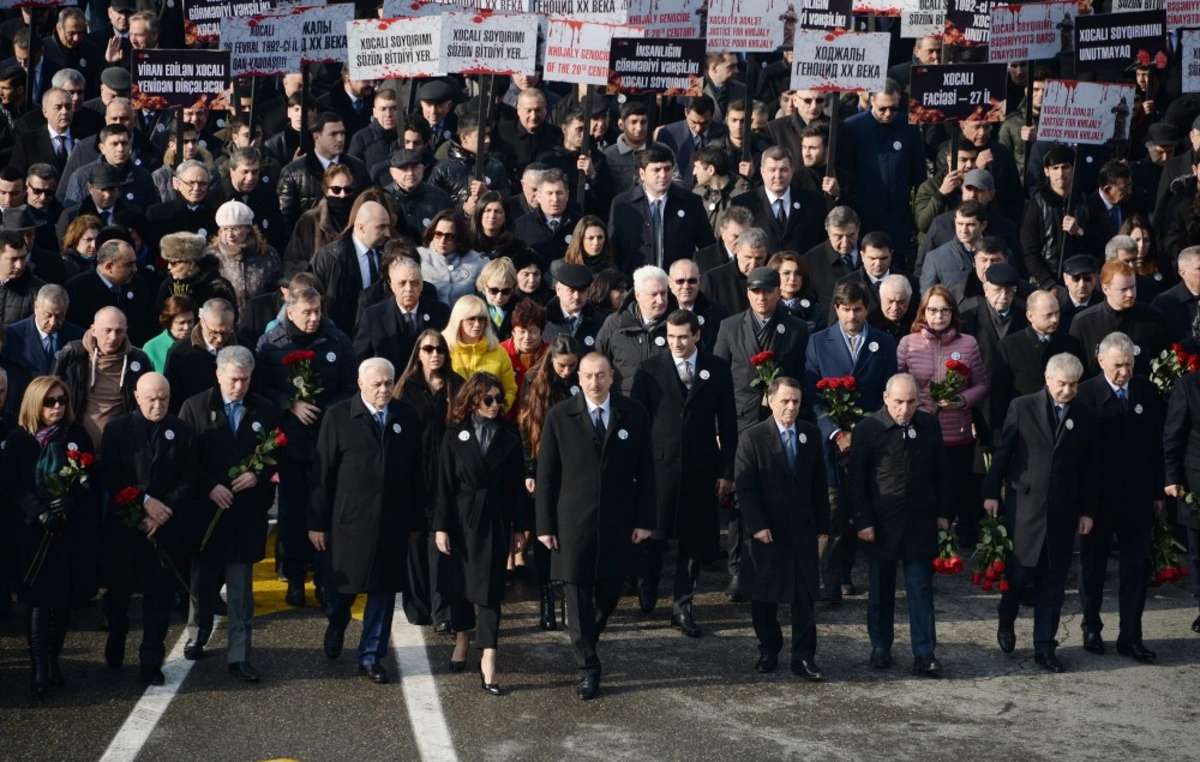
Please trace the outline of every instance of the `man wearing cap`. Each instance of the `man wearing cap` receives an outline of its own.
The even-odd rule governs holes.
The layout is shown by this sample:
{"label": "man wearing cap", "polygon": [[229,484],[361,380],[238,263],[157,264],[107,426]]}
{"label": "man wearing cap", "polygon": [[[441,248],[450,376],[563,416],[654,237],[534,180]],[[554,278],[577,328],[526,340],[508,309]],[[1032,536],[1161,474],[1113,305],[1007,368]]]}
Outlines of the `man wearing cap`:
{"label": "man wearing cap", "polygon": [[[961,201],[977,201],[985,207],[988,215],[988,234],[1002,238],[1010,252],[1018,253],[1022,251],[1019,231],[1016,224],[1008,217],[1003,214],[994,202],[997,194],[993,178],[986,170],[973,169],[964,176],[961,191]],[[935,216],[923,235],[914,268],[915,274],[919,274],[930,251],[956,238],[955,210],[951,209]],[[1023,272],[1023,261],[1009,262],[1017,268],[1019,273]]]}
{"label": "man wearing cap", "polygon": [[[130,152],[133,166],[152,172],[162,164],[162,151],[156,146],[142,133],[136,129],[136,120],[130,101],[124,97],[114,99],[104,109],[103,124],[121,124],[129,131],[132,140]],[[57,198],[61,201],[65,201],[68,185],[80,168],[94,163],[100,158],[99,141],[98,135],[93,135],[77,141],[68,158],[56,192]]]}
{"label": "man wearing cap", "polygon": [[[425,166],[420,152],[404,148],[398,148],[391,153],[388,172],[392,181],[383,186],[397,206],[404,231],[415,240],[420,239],[432,218],[439,212],[452,206],[454,202],[445,190],[424,180]],[[399,363],[396,367],[402,367],[404,363]]]}
{"label": "man wearing cap", "polygon": [[1151,304],[1162,313],[1167,323],[1169,339],[1173,342],[1177,342],[1191,335],[1200,302],[1200,246],[1189,246],[1181,251],[1176,259],[1178,273],[1181,279],[1179,283],[1155,297]]}
{"label": "man wearing cap", "polygon": [[1076,150],[1064,144],[1055,143],[1042,156],[1041,167],[1046,182],[1035,191],[1026,206],[1021,223],[1022,255],[1028,272],[1033,280],[1041,288],[1049,290],[1058,285],[1061,267],[1066,260],[1079,253],[1099,258],[1099,252],[1090,252],[1082,248],[1084,232],[1089,224],[1085,201],[1076,193],[1073,207],[1068,207],[1074,175]]}
{"label": "man wearing cap", "polygon": [[1028,325],[1020,331],[1011,332],[1000,341],[994,375],[989,376],[989,418],[997,426],[1003,421],[1010,402],[1017,397],[1036,392],[1044,385],[1044,372],[1049,358],[1057,354],[1069,353],[1084,361],[1082,345],[1061,326],[1059,300],[1050,292],[1035,290],[1025,301],[1025,315]]}
{"label": "man wearing cap", "polygon": [[86,194],[86,185],[91,169],[100,166],[109,166],[116,170],[120,179],[120,196],[134,206],[145,209],[161,201],[148,170],[135,164],[131,152],[132,133],[124,124],[109,122],[98,134],[97,141],[100,157],[96,162],[79,167],[71,177],[61,198],[64,204],[70,206],[82,202]]}
{"label": "man wearing cap", "polygon": [[176,232],[196,233],[208,239],[217,231],[216,210],[221,204],[219,193],[210,193],[213,174],[203,163],[190,158],[174,169],[172,183],[177,195],[173,200],[155,204],[147,209],[146,215],[159,237]]}
{"label": "man wearing cap", "polygon": [[1025,312],[1026,300],[1019,295],[1018,288],[1020,280],[1015,268],[1005,262],[998,262],[987,267],[982,285],[982,294],[969,297],[960,303],[961,321],[961,332],[975,337],[979,346],[981,356],[990,382],[994,377],[995,367],[1000,342],[1009,335],[1024,329],[1027,323]]}
{"label": "man wearing cap", "polygon": [[120,62],[123,51],[127,49],[129,44],[129,18],[136,10],[136,0],[110,0],[107,9],[106,19],[93,19],[87,39],[96,47],[102,51],[105,61],[110,64],[116,64]]}
{"label": "man wearing cap", "polygon": [[67,267],[60,251],[44,248],[38,245],[36,230],[44,224],[35,217],[27,207],[22,207],[4,210],[2,217],[3,229],[18,233],[24,238],[29,256],[29,261],[40,279],[49,283],[63,283],[67,277]]}
{"label": "man wearing cap", "polygon": [[1099,269],[1094,258],[1088,255],[1077,255],[1068,259],[1064,264],[1064,279],[1065,289],[1058,289],[1056,295],[1060,308],[1060,323],[1059,330],[1063,333],[1069,333],[1071,324],[1078,313],[1103,301],[1103,295],[1097,287],[1098,283],[1097,276]]}
{"label": "man wearing cap", "polygon": [[927,229],[936,215],[952,210],[961,202],[961,188],[967,174],[974,169],[978,150],[974,145],[968,142],[960,142],[957,146],[954,168],[950,167],[949,144],[944,142],[937,151],[935,159],[936,172],[917,189],[913,199],[914,218],[919,238],[923,231]]}
{"label": "man wearing cap", "polygon": [[437,78],[424,83],[419,89],[417,94],[422,115],[431,127],[432,135],[429,147],[431,151],[436,149],[444,142],[451,140],[458,131],[458,120],[453,106],[463,97],[462,89],[447,79]]}
{"label": "man wearing cap", "polygon": [[97,312],[104,307],[117,307],[125,314],[128,337],[134,346],[141,346],[160,331],[155,307],[156,293],[143,277],[137,273],[137,260],[133,247],[123,240],[112,239],[97,247],[94,270],[80,273],[66,282],[65,286],[70,298],[67,319],[78,325],[90,325]]}
{"label": "man wearing cap", "polygon": [[746,227],[738,236],[733,246],[734,258],[727,262],[703,274],[701,281],[701,292],[710,299],[725,306],[733,315],[749,308],[747,294],[747,278],[754,269],[765,266],[768,260],[769,240],[767,233],[759,227]]}
{"label": "man wearing cap", "polygon": [[595,349],[596,337],[605,321],[588,298],[588,293],[593,281],[593,275],[590,269],[584,265],[563,264],[556,270],[554,290],[555,296],[546,304],[547,322],[543,333],[545,341],[550,342],[561,333],[571,335],[578,341],[584,354]]}
{"label": "man wearing cap", "polygon": [[120,175],[116,169],[108,165],[98,164],[85,171],[90,175],[86,187],[86,196],[78,203],[64,209],[57,222],[57,232],[60,240],[64,237],[69,226],[77,217],[87,214],[98,216],[105,226],[113,224],[115,215],[119,212],[132,208],[120,195]]}
{"label": "man wearing cap", "polygon": [[963,201],[955,211],[955,239],[929,252],[921,270],[920,283],[922,293],[937,283],[952,288],[966,280],[971,272],[976,251],[979,247],[988,225],[988,213],[981,203],[973,201]]}
{"label": "man wearing cap", "polygon": [[403,256],[392,259],[385,274],[393,298],[383,300],[364,309],[353,341],[354,351],[360,362],[372,357],[383,357],[398,367],[406,365],[411,357],[417,337],[426,329],[442,331],[449,322],[450,308],[435,298],[423,297],[424,282],[419,263]]}
{"label": "man wearing cap", "polygon": [[1196,116],[1187,135],[1190,146],[1188,150],[1165,161],[1157,190],[1155,206],[1155,221],[1157,226],[1164,206],[1171,194],[1171,186],[1176,179],[1191,175],[1195,160],[1195,156],[1200,153],[1200,116]]}
{"label": "man wearing cap", "polygon": [[[227,300],[232,304],[236,299],[233,287],[219,272],[219,264],[215,257],[206,256],[207,241],[202,235],[181,231],[162,236],[159,246],[159,255],[165,262],[166,277],[159,285],[156,304],[160,310],[168,297],[183,295],[190,297],[198,306],[213,298]],[[177,399],[180,405],[188,395],[181,395]]]}
{"label": "man wearing cap", "polygon": [[346,133],[342,117],[335,112],[322,112],[309,125],[314,150],[292,161],[282,169],[278,187],[279,204],[286,229],[293,229],[301,214],[310,209],[323,197],[323,175],[332,164],[344,164],[351,169],[356,189],[365,189],[371,185],[369,174],[363,162],[345,153]]}
{"label": "man wearing cap", "polygon": [[132,76],[128,70],[118,66],[109,66],[100,73],[99,82],[99,96],[86,100],[82,105],[84,109],[98,113],[103,117],[109,104],[116,98],[129,98],[132,82]]}
{"label": "man wearing cap", "polygon": [[1100,281],[1104,301],[1079,313],[1072,322],[1070,333],[1080,341],[1085,355],[1085,377],[1090,377],[1102,372],[1096,354],[1102,339],[1117,330],[1127,335],[1134,343],[1134,373],[1149,378],[1152,361],[1169,346],[1166,323],[1161,313],[1152,306],[1137,302],[1136,273],[1130,265],[1119,260],[1109,260],[1100,270]]}
{"label": "man wearing cap", "polygon": [[10,325],[33,315],[36,293],[46,283],[34,275],[28,261],[29,253],[24,236],[20,232],[4,230],[0,232],[0,318],[4,325]]}
{"label": "man wearing cap", "polygon": [[1145,145],[1147,155],[1129,165],[1133,181],[1133,199],[1143,210],[1150,211],[1154,209],[1157,198],[1157,191],[1167,162],[1174,158],[1179,141],[1178,131],[1171,125],[1164,122],[1156,122],[1148,127]]}

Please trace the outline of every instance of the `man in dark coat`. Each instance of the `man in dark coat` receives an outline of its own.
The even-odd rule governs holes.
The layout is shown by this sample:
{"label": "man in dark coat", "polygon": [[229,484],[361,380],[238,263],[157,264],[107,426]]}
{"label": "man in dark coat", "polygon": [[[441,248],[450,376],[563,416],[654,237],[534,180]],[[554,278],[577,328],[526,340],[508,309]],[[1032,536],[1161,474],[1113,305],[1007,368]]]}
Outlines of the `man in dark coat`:
{"label": "man in dark coat", "polygon": [[743,593],[752,600],[752,623],[760,645],[756,671],[766,673],[776,670],[783,640],[776,612],[780,604],[790,605],[792,633],[791,666],[793,673],[815,682],[823,677],[815,662],[816,638],[815,603],[819,581],[817,541],[829,528],[828,496],[822,457],[822,435],[813,424],[800,420],[801,382],[788,376],[777,376],[766,390],[772,416],[742,433],[739,438],[735,469],[735,488],[744,523],[744,544],[741,585]]}
{"label": "man in dark coat", "polygon": [[715,345],[720,323],[730,315],[726,306],[704,294],[700,288],[702,274],[694,261],[687,259],[674,262],[669,271],[670,287],[679,308],[694,313],[697,317],[701,332],[699,348],[710,353]]}
{"label": "man in dark coat", "polygon": [[386,299],[365,309],[355,334],[353,346],[356,357],[361,361],[373,357],[382,357],[389,360],[396,367],[407,367],[418,335],[426,329],[441,330],[448,324],[451,308],[436,299],[422,298],[424,282],[419,264],[404,258],[395,258],[389,265],[387,274],[393,299]]}
{"label": "man in dark coat", "polygon": [[[1164,467],[1167,485],[1164,490],[1167,495],[1177,499],[1176,523],[1186,530],[1190,566],[1193,570],[1200,569],[1200,518],[1182,498],[1186,492],[1200,492],[1200,373],[1187,373],[1177,381],[1169,399],[1164,427]],[[1193,572],[1191,585],[1193,597],[1200,600],[1200,583]],[[1193,632],[1200,633],[1200,615],[1190,624]]]}
{"label": "man in dark coat", "polygon": [[765,231],[756,227],[744,228],[738,236],[733,247],[734,258],[704,273],[701,279],[701,291],[707,297],[723,305],[734,314],[742,312],[749,308],[749,302],[747,296],[747,278],[752,271],[766,265],[769,248],[769,239]]}
{"label": "man in dark coat", "polygon": [[42,287],[38,292],[34,306],[34,315],[4,327],[4,345],[0,351],[0,366],[8,372],[9,410],[14,413],[18,412],[26,387],[33,378],[50,374],[57,351],[68,343],[83,338],[83,329],[65,320],[68,302],[65,290],[60,286],[51,284]]}
{"label": "man in dark coat", "polygon": [[1108,558],[1115,532],[1120,549],[1119,626],[1117,653],[1144,662],[1154,662],[1156,655],[1143,645],[1141,620],[1145,602],[1155,519],[1164,505],[1163,420],[1165,409],[1159,390],[1150,380],[1133,375],[1134,359],[1132,339],[1121,333],[1113,333],[1101,341],[1097,356],[1103,373],[1080,385],[1077,401],[1096,412],[1097,472],[1103,475],[1103,489],[1098,490],[1094,530],[1081,539],[1079,587],[1083,614],[1084,649],[1097,655],[1105,652],[1100,615]]}
{"label": "man in dark coat", "polygon": [[29,250],[22,234],[14,231],[0,230],[0,292],[0,320],[6,325],[21,321],[33,315],[36,294],[46,283],[34,275],[33,270],[29,265]]}
{"label": "man in dark coat", "polygon": [[1006,527],[1014,546],[1005,573],[1010,584],[1001,594],[997,639],[1003,652],[1012,653],[1016,643],[1014,627],[1022,591],[1032,584],[1034,600],[1034,640],[1035,663],[1055,673],[1066,671],[1055,652],[1066,579],[1069,570],[1075,534],[1087,535],[1093,527],[1097,482],[1095,444],[1096,416],[1087,406],[1074,402],[1083,367],[1074,355],[1062,354],[1050,358],[1045,375],[1045,390],[1017,398],[1010,405],[983,488],[985,513],[995,518],[1001,512],[1001,489],[1006,487]]}
{"label": "man in dark coat", "polygon": [[1134,342],[1135,372],[1144,377],[1149,377],[1152,363],[1169,345],[1166,324],[1160,312],[1153,307],[1136,301],[1136,274],[1131,266],[1118,260],[1109,260],[1100,271],[1100,281],[1105,301],[1082,312],[1072,322],[1070,334],[1080,341],[1086,358],[1085,365],[1088,378],[1101,372],[1095,354],[1101,340],[1111,332],[1120,331],[1127,334]]}
{"label": "man in dark coat", "polygon": [[1069,333],[1075,316],[1083,311],[1104,301],[1104,297],[1097,285],[1099,269],[1091,255],[1078,255],[1068,259],[1064,264],[1063,280],[1065,285],[1065,289],[1059,289],[1056,296],[1060,307],[1060,331],[1065,334]]}
{"label": "man in dark coat", "polygon": [[64,283],[70,300],[67,315],[69,321],[78,325],[90,325],[95,314],[103,307],[115,306],[126,315],[130,342],[139,347],[159,332],[155,307],[156,291],[137,271],[136,254],[130,244],[118,239],[105,242],[97,249],[95,270],[81,273]]}
{"label": "man in dark coat", "polygon": [[795,171],[793,160],[784,148],[774,145],[763,152],[761,172],[762,185],[752,191],[736,196],[731,203],[748,208],[753,213],[753,225],[765,230],[769,236],[771,253],[783,250],[805,252],[824,238],[823,224],[826,212],[825,201],[821,193],[805,189],[799,182],[793,182]]}
{"label": "man in dark coat", "polygon": [[358,652],[359,672],[376,684],[389,682],[381,661],[386,656],[397,592],[407,591],[406,552],[411,534],[420,532],[425,525],[420,424],[410,404],[392,398],[396,372],[389,361],[377,358],[364,361],[358,371],[358,394],[330,408],[322,422],[314,456],[313,488],[308,518],[309,538],[317,552],[328,552],[327,567],[330,573],[324,610],[329,620],[324,639],[324,654],[332,660],[340,656],[354,598],[360,593],[368,594]]}
{"label": "man in dark coat", "polygon": [[368,169],[362,161],[345,153],[346,131],[341,115],[330,112],[323,112],[309,126],[313,142],[313,150],[287,164],[281,172],[277,188],[280,208],[285,229],[292,230],[302,214],[313,207],[323,195],[322,177],[330,163],[344,164],[352,170],[355,189],[360,191],[371,186]]}
{"label": "man in dark coat", "polygon": [[832,304],[832,293],[836,282],[862,268],[858,242],[861,225],[858,214],[850,207],[840,206],[831,210],[825,219],[825,229],[828,239],[804,251],[804,258],[809,271],[809,279],[818,302],[824,307]]}
{"label": "man in dark coat", "polygon": [[232,304],[223,299],[210,299],[201,306],[196,324],[187,338],[176,342],[167,350],[163,372],[180,398],[176,399],[173,394],[172,411],[176,415],[188,399],[214,386],[217,353],[226,346],[237,344],[234,328],[234,310]]}
{"label": "man in dark coat", "polygon": [[198,234],[207,240],[218,231],[217,212],[224,200],[221,196],[219,181],[216,190],[212,189],[214,175],[203,163],[189,158],[173,172],[173,185],[177,194],[173,199],[151,205],[146,211],[146,218],[158,238],[177,232],[186,232]]}
{"label": "man in dark coat", "polygon": [[857,515],[858,536],[870,557],[870,585],[868,609],[868,630],[872,646],[870,665],[878,669],[891,665],[891,649],[894,637],[894,615],[897,560],[903,565],[915,672],[936,677],[942,669],[934,654],[936,643],[931,560],[938,555],[938,532],[948,530],[953,510],[940,425],[934,415],[917,410],[918,386],[912,375],[900,374],[889,379],[883,399],[884,407],[858,423],[851,448],[848,490]]}
{"label": "man in dark coat", "polygon": [[569,632],[578,668],[584,677],[575,692],[580,700],[589,700],[598,697],[602,666],[596,650],[598,640],[618,602],[624,579],[636,572],[635,546],[650,537],[656,526],[654,459],[649,416],[640,404],[611,392],[613,373],[611,362],[600,352],[590,352],[579,361],[579,382],[583,393],[551,409],[544,425],[539,449],[536,500],[536,533],[539,541],[551,550],[551,577],[563,582]]}
{"label": "man in dark coat", "polygon": [[547,320],[544,338],[548,343],[563,332],[577,339],[585,353],[595,349],[596,338],[604,324],[604,319],[588,298],[588,292],[593,280],[592,272],[584,265],[563,264],[558,270],[554,287],[555,295],[546,305]]}
{"label": "man in dark coat", "polygon": [[[165,680],[161,669],[166,653],[165,644],[173,595],[179,588],[178,565],[195,540],[194,432],[191,426],[168,413],[170,390],[165,377],[151,371],[138,379],[136,387],[137,411],[111,421],[104,430],[103,464],[106,487],[114,502],[108,508],[105,519],[106,592],[103,601],[109,629],[104,655],[109,668],[118,669],[124,661],[126,637],[129,629],[128,608],[133,592],[143,594],[143,638],[139,649],[140,679],[151,685],[163,685]],[[122,492],[131,488],[137,493],[129,500],[122,501]]]}
{"label": "man in dark coat", "polygon": [[207,542],[191,557],[191,599],[184,656],[190,660],[202,658],[213,627],[214,615],[222,579],[227,590],[227,660],[229,672],[245,682],[259,682],[259,673],[249,662],[254,609],[253,586],[253,565],[264,558],[268,531],[268,513],[274,501],[277,466],[262,461],[232,479],[229,470],[247,465],[262,443],[279,442],[275,435],[279,412],[265,397],[248,393],[255,360],[248,348],[230,345],[217,353],[215,375],[216,385],[186,400],[179,417],[191,426],[196,434],[195,467],[196,492],[202,501],[198,511],[208,522],[217,521]]}
{"label": "man in dark coat", "polygon": [[531,249],[539,253],[544,267],[548,268],[555,260],[562,259],[565,255],[580,218],[579,209],[573,204],[569,203],[570,191],[565,173],[558,169],[548,169],[543,172],[538,182],[537,199],[537,208],[514,220],[514,235]]}
{"label": "man in dark coat", "polygon": [[359,294],[379,279],[380,273],[381,250],[390,233],[390,218],[386,209],[380,203],[369,201],[360,206],[355,219],[349,221],[353,229],[316,251],[308,267],[320,279],[325,288],[326,307],[330,318],[346,335],[354,335],[358,314]]}
{"label": "man in dark coat", "polygon": [[676,307],[669,289],[669,278],[660,268],[645,265],[635,273],[633,290],[627,295],[620,309],[607,318],[596,337],[595,348],[609,358],[613,366],[613,381],[621,394],[628,396],[632,388],[637,369],[642,361],[655,354],[667,354],[665,333],[667,314]]}
{"label": "man in dark coat", "polygon": [[1176,258],[1177,266],[1181,281],[1155,297],[1151,304],[1162,313],[1167,325],[1169,341],[1176,342],[1191,335],[1200,302],[1200,246],[1190,246],[1183,249]]}
{"label": "man in dark coat", "polygon": [[[701,330],[697,314],[678,309],[667,317],[666,338],[669,353],[654,355],[641,363],[636,374],[631,395],[650,413],[652,443],[655,453],[655,477],[658,514],[655,533],[645,547],[645,565],[638,584],[639,600],[643,612],[650,613],[656,604],[666,542],[677,537],[679,549],[673,583],[672,626],[692,638],[701,634],[691,612],[703,551],[717,543],[719,534],[718,502],[730,499],[733,488],[733,462],[737,438],[737,422],[729,363],[699,349]],[[708,480],[715,475],[715,486]]]}

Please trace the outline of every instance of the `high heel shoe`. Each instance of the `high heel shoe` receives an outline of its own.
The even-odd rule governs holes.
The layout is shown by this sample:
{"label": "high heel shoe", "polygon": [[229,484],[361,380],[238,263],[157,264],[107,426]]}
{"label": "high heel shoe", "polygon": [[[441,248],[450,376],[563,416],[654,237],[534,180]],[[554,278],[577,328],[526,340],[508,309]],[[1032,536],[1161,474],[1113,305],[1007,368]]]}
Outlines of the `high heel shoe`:
{"label": "high heel shoe", "polygon": [[452,659],[450,661],[450,671],[454,673],[460,673],[464,671],[466,666],[466,658],[462,661],[456,661]]}
{"label": "high heel shoe", "polygon": [[502,695],[502,689],[498,683],[488,683],[481,671],[481,682],[482,690],[494,696],[498,696]]}

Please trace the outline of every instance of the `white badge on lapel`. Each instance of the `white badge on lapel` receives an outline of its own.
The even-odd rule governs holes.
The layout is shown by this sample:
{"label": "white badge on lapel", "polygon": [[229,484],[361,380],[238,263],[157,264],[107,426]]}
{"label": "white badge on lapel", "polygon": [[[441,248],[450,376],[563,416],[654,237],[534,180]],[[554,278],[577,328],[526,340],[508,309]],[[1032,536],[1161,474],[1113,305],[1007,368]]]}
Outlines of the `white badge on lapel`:
{"label": "white badge on lapel", "polygon": [[699,325],[703,326],[704,324],[705,326],[705,317],[701,315],[698,315],[697,317]]}
{"label": "white badge on lapel", "polygon": [[204,238],[207,238],[207,232],[205,228],[202,227],[197,230],[197,234]]}
{"label": "white badge on lapel", "polygon": [[269,220],[265,219],[263,219],[261,223],[261,227],[265,230],[268,229],[269,225]]}
{"label": "white badge on lapel", "polygon": [[627,440],[629,436],[628,432],[624,429],[620,429],[617,433],[619,439],[623,440]]}
{"label": "white badge on lapel", "polygon": [[877,352],[879,350],[879,346],[878,342],[872,341],[868,346],[869,351],[873,353]]}
{"label": "white badge on lapel", "polygon": [[425,322],[430,322],[430,316],[426,313],[427,314],[422,314],[422,321]]}
{"label": "white badge on lapel", "polygon": [[914,439],[916,438],[916,434],[915,429],[914,429],[910,426],[908,429],[907,435],[910,439]]}
{"label": "white badge on lapel", "polygon": [[332,363],[336,361],[337,357],[335,353],[331,351],[331,352],[327,353],[326,358],[328,362]]}
{"label": "white badge on lapel", "polygon": [[570,389],[571,396],[576,396],[581,390],[578,385],[573,385]]}
{"label": "white badge on lapel", "polygon": [[430,218],[425,218],[422,223],[423,227],[428,227],[430,223]]}
{"label": "white badge on lapel", "polygon": [[259,421],[254,421],[251,425],[252,430],[256,433],[261,433],[263,429],[262,425]]}
{"label": "white badge on lapel", "polygon": [[677,216],[681,219],[685,217],[685,213],[682,209],[677,211]]}
{"label": "white badge on lapel", "polygon": [[135,360],[130,363],[130,370],[136,373],[141,370],[141,366],[140,362]]}
{"label": "white badge on lapel", "polygon": [[902,145],[901,141],[894,141],[893,146],[894,150],[898,151],[902,150]]}
{"label": "white badge on lapel", "polygon": [[127,298],[132,300],[135,296],[133,291],[129,291],[128,293],[127,291],[126,298]]}
{"label": "white badge on lapel", "polygon": [[175,434],[173,430],[169,429],[165,431],[164,436],[168,441],[173,441],[175,438]]}
{"label": "white badge on lapel", "polygon": [[585,336],[584,341],[585,345],[590,347],[595,344],[595,338],[592,336]]}
{"label": "white badge on lapel", "polygon": [[799,202],[793,202],[793,209],[800,210],[801,206]]}
{"label": "white badge on lapel", "polygon": [[401,425],[398,423],[393,423],[392,429],[395,434],[397,434],[401,433]]}
{"label": "white badge on lapel", "polygon": [[801,299],[799,303],[802,308],[807,309],[811,306],[811,301],[806,298]]}
{"label": "white badge on lapel", "polygon": [[806,434],[802,433],[801,432],[798,436],[798,440],[800,444],[806,444],[807,442],[807,438]]}
{"label": "white badge on lapel", "polygon": [[1073,430],[1074,427],[1074,423],[1072,419],[1067,419],[1065,422],[1065,427],[1069,430]]}
{"label": "white badge on lapel", "polygon": [[787,328],[782,324],[778,324],[776,328],[776,332],[780,335],[784,334]]}
{"label": "white badge on lapel", "polygon": [[458,436],[459,440],[465,442],[469,441],[471,435],[466,431],[462,431]]}
{"label": "white badge on lapel", "polygon": [[715,211],[717,207],[718,206],[714,203],[709,205],[709,210],[711,211]]}
{"label": "white badge on lapel", "polygon": [[1140,346],[1135,344],[1134,347],[1134,353],[1135,357],[1140,355],[1142,350]]}
{"label": "white badge on lapel", "polygon": [[656,337],[654,341],[655,345],[660,347],[665,346],[666,341],[664,337],[660,336]]}
{"label": "white badge on lapel", "polygon": [[1141,404],[1137,404],[1136,406],[1135,404],[1134,410],[1135,414],[1141,415],[1143,412],[1143,407]]}
{"label": "white badge on lapel", "polygon": [[77,451],[79,448],[77,444],[73,442],[67,444],[67,451],[70,452]]}
{"label": "white badge on lapel", "polygon": [[950,356],[952,360],[953,360],[957,361],[961,359],[961,353],[954,351],[956,352],[952,352]]}
{"label": "white badge on lapel", "polygon": [[711,373],[706,369],[702,369],[699,373],[700,379],[705,380],[709,380]]}
{"label": "white badge on lapel", "polygon": [[135,199],[135,194],[131,192],[130,192],[128,193],[127,194],[127,200],[132,201]]}

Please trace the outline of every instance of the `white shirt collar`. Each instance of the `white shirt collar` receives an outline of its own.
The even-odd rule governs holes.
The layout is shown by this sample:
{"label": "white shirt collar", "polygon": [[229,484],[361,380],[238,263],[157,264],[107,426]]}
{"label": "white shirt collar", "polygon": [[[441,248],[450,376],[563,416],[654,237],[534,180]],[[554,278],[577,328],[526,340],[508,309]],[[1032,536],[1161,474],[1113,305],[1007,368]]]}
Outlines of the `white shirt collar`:
{"label": "white shirt collar", "polygon": [[386,410],[384,410],[377,408],[367,401],[367,399],[360,394],[362,401],[370,414],[373,416],[379,413],[386,413]]}
{"label": "white shirt collar", "polygon": [[672,355],[672,359],[677,369],[681,363],[687,363],[690,371],[694,374],[696,369],[696,365],[698,356],[698,350],[694,349],[692,353],[689,357],[681,359],[677,358]]}
{"label": "white shirt collar", "polygon": [[47,129],[52,141],[56,138],[59,137],[67,139],[71,139],[71,132],[69,126],[64,132],[60,133],[56,132],[53,128],[47,125]]}
{"label": "white shirt collar", "polygon": [[102,281],[109,290],[110,290],[117,285],[108,280],[98,269],[94,271],[96,274]]}
{"label": "white shirt collar", "polygon": [[772,419],[776,425],[779,434],[782,436],[783,433],[787,431],[796,432],[796,428],[794,424],[789,427],[782,426],[779,421],[773,417]]}
{"label": "white shirt collar", "polygon": [[1107,376],[1104,376],[1106,382],[1112,390],[1115,396],[1120,389],[1125,389],[1127,396],[1128,394],[1128,383],[1124,386],[1115,386],[1112,382],[1108,380]]}
{"label": "white shirt collar", "polygon": [[606,425],[611,421],[610,408],[611,410],[611,392],[600,405],[597,405],[585,396],[584,398],[586,403],[589,417],[594,421],[596,408],[602,409],[604,413],[604,417]]}
{"label": "white shirt collar", "polygon": [[331,165],[335,163],[333,159],[327,159],[323,157],[318,153],[314,150],[313,154],[321,165],[323,170],[328,170]]}
{"label": "white shirt collar", "polygon": [[783,199],[785,208],[790,209],[791,203],[790,187],[786,189],[782,196],[778,196],[764,187],[764,190],[772,210],[769,210],[773,213],[773,208],[777,200]]}
{"label": "white shirt collar", "polygon": [[365,257],[370,248],[357,239],[357,237],[352,234],[352,242],[354,246],[357,257],[361,259]]}

